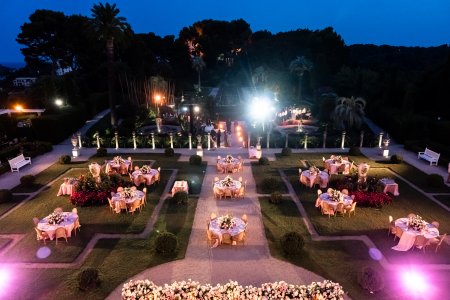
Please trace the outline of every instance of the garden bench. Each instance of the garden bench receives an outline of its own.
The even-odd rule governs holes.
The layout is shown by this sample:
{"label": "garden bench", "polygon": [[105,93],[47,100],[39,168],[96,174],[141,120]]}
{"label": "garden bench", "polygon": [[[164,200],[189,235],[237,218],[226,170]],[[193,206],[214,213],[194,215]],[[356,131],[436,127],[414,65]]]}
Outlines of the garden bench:
{"label": "garden bench", "polygon": [[23,156],[25,155],[21,154],[16,157],[9,160],[8,161],[11,168],[11,172],[17,171],[18,173],[20,168],[21,167],[25,165],[30,164],[31,164],[31,158],[29,157],[25,157]]}
{"label": "garden bench", "polygon": [[435,152],[427,148],[426,147],[424,152],[418,152],[418,159],[420,159],[421,158],[430,162],[430,166],[434,164],[435,165],[437,165],[440,155],[440,153]]}

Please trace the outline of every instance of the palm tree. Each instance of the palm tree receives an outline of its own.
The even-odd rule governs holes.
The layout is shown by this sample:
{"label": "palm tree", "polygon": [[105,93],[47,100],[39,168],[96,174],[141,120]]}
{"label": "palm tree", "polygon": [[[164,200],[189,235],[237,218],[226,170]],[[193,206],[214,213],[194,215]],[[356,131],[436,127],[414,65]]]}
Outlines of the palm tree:
{"label": "palm tree", "polygon": [[106,43],[107,67],[108,71],[108,97],[111,114],[111,125],[115,128],[117,123],[115,111],[114,90],[114,82],[115,78],[114,73],[114,39],[120,39],[124,34],[124,33],[131,30],[129,25],[124,17],[119,17],[120,10],[116,8],[116,4],[112,4],[106,3],[105,6],[102,2],[98,4],[95,4],[91,10],[93,19],[91,20],[92,24],[100,39],[104,40]]}
{"label": "palm tree", "polygon": [[201,56],[194,56],[192,59],[192,67],[197,71],[198,75],[198,92],[201,92],[201,81],[200,76],[201,70],[205,68],[206,66],[205,62],[204,61]]}
{"label": "palm tree", "polygon": [[337,127],[342,129],[355,127],[359,128],[362,124],[365,113],[364,110],[366,106],[366,102],[363,98],[359,97],[355,98],[353,97],[349,98],[345,97],[341,97],[337,99],[336,106],[333,112],[333,119]]}
{"label": "palm tree", "polygon": [[302,99],[302,78],[304,74],[305,71],[310,71],[313,67],[313,66],[312,62],[303,56],[297,56],[296,59],[295,59],[290,62],[289,69],[291,73],[293,73],[298,76],[299,80],[298,93],[298,100],[301,101]]}

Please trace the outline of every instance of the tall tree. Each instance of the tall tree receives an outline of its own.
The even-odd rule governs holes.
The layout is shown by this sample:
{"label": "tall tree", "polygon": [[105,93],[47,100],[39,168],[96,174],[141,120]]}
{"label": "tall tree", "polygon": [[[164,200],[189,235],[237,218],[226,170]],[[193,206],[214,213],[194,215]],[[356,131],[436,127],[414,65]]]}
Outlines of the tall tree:
{"label": "tall tree", "polygon": [[349,98],[345,97],[341,97],[337,99],[336,106],[333,112],[333,119],[337,128],[342,129],[349,129],[354,127],[359,128],[362,124],[365,113],[366,102],[363,98],[359,97],[355,98],[353,97]]}
{"label": "tall tree", "polygon": [[289,67],[290,72],[295,74],[299,78],[298,87],[298,101],[302,101],[302,79],[305,72],[305,71],[309,71],[311,70],[313,66],[312,62],[303,56],[297,56],[297,58],[291,61]]}
{"label": "tall tree", "polygon": [[198,75],[198,92],[201,92],[201,81],[200,74],[202,70],[203,69],[207,66],[201,56],[194,56],[192,59],[192,67],[197,71]]}
{"label": "tall tree", "polygon": [[107,59],[108,79],[108,97],[111,114],[111,126],[116,128],[117,122],[115,108],[115,91],[114,87],[115,85],[114,62],[114,41],[123,37],[125,33],[131,31],[130,25],[127,23],[125,18],[119,16],[120,10],[116,8],[116,4],[112,4],[106,3],[105,6],[102,2],[98,4],[95,4],[91,10],[93,19],[92,20],[92,24],[100,39],[105,41]]}

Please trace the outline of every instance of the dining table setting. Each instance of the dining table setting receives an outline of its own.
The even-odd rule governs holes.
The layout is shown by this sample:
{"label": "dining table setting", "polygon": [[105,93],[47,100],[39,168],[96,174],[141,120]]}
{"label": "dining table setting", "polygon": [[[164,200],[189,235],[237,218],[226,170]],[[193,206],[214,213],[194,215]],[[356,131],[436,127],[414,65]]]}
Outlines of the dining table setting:
{"label": "dining table setting", "polygon": [[395,181],[394,179],[388,178],[382,178],[378,181],[381,185],[385,194],[390,193],[395,196],[399,196],[399,190],[398,185]]}
{"label": "dining table setting", "polygon": [[143,183],[148,186],[153,184],[158,181],[159,181],[160,177],[160,168],[156,169],[152,168],[151,167],[147,165],[143,165],[142,167],[135,166],[135,170],[131,173],[131,178],[133,182],[136,186],[138,186]]}
{"label": "dining table setting", "polygon": [[224,157],[223,158],[219,156],[217,159],[217,168],[218,172],[223,173],[235,173],[241,170],[242,166],[242,159],[234,157],[232,155],[228,155]]}
{"label": "dining table setting", "polygon": [[189,191],[188,182],[184,180],[178,180],[180,181],[175,181],[171,191],[172,195],[172,198],[178,192],[184,192],[189,193]]}
{"label": "dining table setting", "polygon": [[209,223],[209,229],[211,233],[218,237],[218,244],[221,244],[223,239],[223,235],[226,233],[232,237],[236,236],[245,231],[247,227],[247,223],[241,218],[232,216],[231,214],[226,214],[221,216],[211,219]]}
{"label": "dining table setting", "polygon": [[329,188],[327,192],[323,193],[321,193],[316,201],[316,207],[320,206],[322,202],[325,202],[335,210],[336,210],[337,207],[339,203],[343,203],[345,207],[347,207],[353,204],[353,198],[345,193],[341,191],[334,189]]}
{"label": "dining table setting", "polygon": [[124,200],[128,208],[129,207],[136,201],[141,201],[145,195],[146,194],[142,191],[132,188],[125,188],[121,191],[118,191],[118,192],[112,195],[111,199],[114,205],[114,210],[116,213],[120,213],[122,208],[120,206],[120,201]]}
{"label": "dining table setting", "polygon": [[397,245],[392,247],[393,250],[400,251],[407,251],[413,248],[415,241],[418,236],[422,236],[428,241],[435,238],[439,237],[439,231],[437,227],[430,223],[422,219],[422,217],[418,215],[414,215],[416,216],[398,218],[394,221],[395,227],[400,229],[402,232]]}
{"label": "dining table setting", "polygon": [[106,161],[105,170],[106,173],[108,174],[112,172],[113,172],[124,175],[128,173],[132,166],[132,161],[131,157],[128,157],[128,159],[125,159],[120,156],[115,156],[112,160]]}
{"label": "dining table setting", "polygon": [[351,167],[352,163],[348,160],[348,157],[343,157],[339,155],[331,155],[329,159],[323,159],[324,161],[324,168],[329,171],[327,172],[331,175],[332,174],[336,174],[340,173],[348,175],[350,172]]}
{"label": "dining table setting", "polygon": [[37,229],[41,230],[47,234],[50,240],[53,240],[55,236],[55,232],[58,228],[62,227],[65,229],[67,237],[71,237],[71,233],[74,229],[75,223],[78,218],[78,214],[73,212],[59,212],[55,211],[42,219],[37,223]]}
{"label": "dining table setting", "polygon": [[77,178],[71,177],[65,177],[63,183],[61,183],[61,184],[58,191],[57,196],[66,195],[72,196],[72,193],[76,190],[76,186],[78,182]]}
{"label": "dining table setting", "polygon": [[329,179],[329,175],[326,171],[322,171],[316,167],[313,166],[308,169],[300,172],[300,182],[304,185],[311,188],[316,184],[317,184],[322,188],[326,188],[328,185]]}
{"label": "dining table setting", "polygon": [[222,197],[234,197],[238,193],[242,186],[242,182],[239,180],[234,179],[230,176],[226,176],[224,179],[215,181],[213,185],[213,190],[214,194],[219,195]]}

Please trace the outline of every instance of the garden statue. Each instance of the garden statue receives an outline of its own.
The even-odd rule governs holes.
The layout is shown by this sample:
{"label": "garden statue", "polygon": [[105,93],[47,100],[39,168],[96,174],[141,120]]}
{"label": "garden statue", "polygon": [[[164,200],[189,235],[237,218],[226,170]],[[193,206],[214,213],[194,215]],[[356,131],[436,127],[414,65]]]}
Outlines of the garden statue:
{"label": "garden statue", "polygon": [[98,163],[94,162],[89,165],[89,170],[92,175],[97,183],[100,183],[100,173],[101,167]]}
{"label": "garden statue", "polygon": [[368,172],[371,166],[364,162],[365,163],[361,163],[358,167],[358,183],[365,183],[367,179]]}

